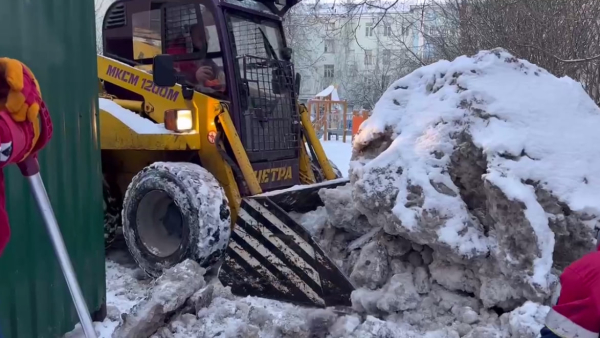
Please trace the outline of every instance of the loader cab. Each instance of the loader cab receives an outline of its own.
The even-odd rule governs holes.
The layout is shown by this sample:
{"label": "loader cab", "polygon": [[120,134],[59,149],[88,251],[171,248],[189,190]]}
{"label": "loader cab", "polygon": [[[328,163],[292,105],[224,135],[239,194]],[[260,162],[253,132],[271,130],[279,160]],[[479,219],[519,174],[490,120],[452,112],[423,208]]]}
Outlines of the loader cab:
{"label": "loader cab", "polygon": [[260,181],[264,191],[299,184],[298,162],[300,143],[300,129],[297,103],[299,75],[295,74],[291,60],[291,51],[286,45],[281,18],[298,0],[219,0],[121,0],[114,3],[109,7],[103,22],[103,54],[151,72],[153,57],[162,54],[170,54],[180,79],[192,85],[196,91],[227,102],[234,123],[249,159],[256,171],[284,170],[291,173],[277,182],[267,179]]}
{"label": "loader cab", "polygon": [[224,54],[222,50],[218,31],[215,4],[209,0],[182,1],[146,0],[116,1],[108,8],[103,25],[103,51],[106,56],[115,58],[146,71],[151,71],[153,58],[158,55],[169,54],[173,56],[175,67],[195,89],[205,94],[224,100],[229,100],[225,75]]}

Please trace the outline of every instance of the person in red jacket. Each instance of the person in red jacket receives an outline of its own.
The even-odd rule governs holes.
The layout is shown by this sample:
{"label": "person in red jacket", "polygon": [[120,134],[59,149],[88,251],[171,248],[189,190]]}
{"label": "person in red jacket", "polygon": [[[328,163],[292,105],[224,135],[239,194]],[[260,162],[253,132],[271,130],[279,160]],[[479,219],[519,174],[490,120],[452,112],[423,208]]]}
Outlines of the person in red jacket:
{"label": "person in red jacket", "polygon": [[[223,72],[217,64],[211,59],[206,58],[199,60],[177,61],[175,64],[179,71],[185,75],[187,80],[195,85],[196,90],[207,93],[224,92],[226,88],[225,83],[225,77]],[[199,24],[195,24],[190,27],[190,36],[192,44],[192,53],[197,53],[206,47],[208,35],[207,30]],[[182,35],[172,41],[166,49],[167,54],[176,55],[187,54],[186,40]],[[203,30],[205,34],[201,34]]]}
{"label": "person in red jacket", "polygon": [[6,211],[6,201],[3,168],[7,165],[21,162],[29,155],[40,135],[39,113],[42,100],[39,84],[29,68],[17,60],[6,58],[0,58],[0,257],[10,238],[10,231],[8,215]]}
{"label": "person in red jacket", "polygon": [[597,251],[586,255],[568,266],[560,276],[560,294],[557,301],[548,314],[545,321],[545,326],[540,333],[542,338],[598,338],[600,334],[600,250],[600,240]]}

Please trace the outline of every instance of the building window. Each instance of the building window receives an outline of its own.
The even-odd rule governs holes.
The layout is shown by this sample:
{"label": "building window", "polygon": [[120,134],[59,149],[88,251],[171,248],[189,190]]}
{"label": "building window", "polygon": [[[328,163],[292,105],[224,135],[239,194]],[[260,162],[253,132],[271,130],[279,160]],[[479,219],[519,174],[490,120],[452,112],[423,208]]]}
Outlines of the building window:
{"label": "building window", "polygon": [[429,20],[435,20],[436,18],[435,12],[433,11],[428,10],[426,13],[426,18]]}
{"label": "building window", "polygon": [[429,43],[425,43],[424,48],[424,57],[429,59],[434,57],[434,50],[433,46]]}
{"label": "building window", "polygon": [[335,53],[335,44],[333,39],[326,39],[324,43],[324,52],[327,53]]}
{"label": "building window", "polygon": [[310,90],[312,86],[312,78],[310,74],[306,74],[308,75],[303,76],[301,83],[301,87],[303,92],[305,92],[310,91]]}
{"label": "building window", "polygon": [[387,25],[384,25],[384,31],[383,33],[385,37],[390,36],[392,35],[392,31],[391,26]]}
{"label": "building window", "polygon": [[382,53],[382,61],[385,63],[389,63],[391,58],[391,51],[388,49],[384,49]]}
{"label": "building window", "polygon": [[426,32],[427,35],[431,36],[435,36],[436,32],[436,28],[433,26],[429,26],[425,28]]}
{"label": "building window", "polygon": [[327,78],[333,78],[334,76],[334,65],[324,65],[324,77]]}
{"label": "building window", "polygon": [[372,65],[373,63],[373,55],[372,50],[365,50],[365,54],[364,63],[366,65]]}
{"label": "building window", "polygon": [[374,28],[372,23],[366,23],[366,25],[365,36],[370,37],[374,36],[373,35]]}

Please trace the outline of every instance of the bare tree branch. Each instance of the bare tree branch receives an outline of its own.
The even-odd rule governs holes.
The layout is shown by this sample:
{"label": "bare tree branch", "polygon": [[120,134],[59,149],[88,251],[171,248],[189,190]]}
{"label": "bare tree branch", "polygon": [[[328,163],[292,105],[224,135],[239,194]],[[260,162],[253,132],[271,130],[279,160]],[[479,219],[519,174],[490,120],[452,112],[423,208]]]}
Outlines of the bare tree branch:
{"label": "bare tree branch", "polygon": [[533,45],[519,44],[519,46],[528,48],[532,48],[542,52],[548,55],[561,62],[566,63],[576,63],[587,62],[595,60],[600,59],[600,55],[578,59],[568,59],[566,60],[561,58],[542,48]]}

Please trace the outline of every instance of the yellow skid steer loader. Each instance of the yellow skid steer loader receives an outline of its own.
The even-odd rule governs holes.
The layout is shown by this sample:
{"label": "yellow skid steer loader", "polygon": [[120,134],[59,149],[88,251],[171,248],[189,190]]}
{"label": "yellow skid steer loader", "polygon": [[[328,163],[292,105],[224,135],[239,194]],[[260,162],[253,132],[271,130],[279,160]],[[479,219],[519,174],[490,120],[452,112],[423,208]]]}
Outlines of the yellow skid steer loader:
{"label": "yellow skid steer loader", "polygon": [[98,55],[98,72],[100,91],[100,131],[105,201],[105,235],[108,244],[112,241],[116,228],[121,226],[129,251],[142,269],[153,276],[187,258],[192,258],[213,273],[236,294],[262,296],[306,305],[323,306],[348,305],[353,286],[303,227],[291,218],[288,211],[305,212],[322,205],[317,190],[348,183],[327,159],[313,128],[306,108],[298,103],[300,76],[294,73],[290,49],[286,47],[281,18],[298,0],[280,4],[271,0],[118,0],[109,7],[103,23],[103,55]]}

